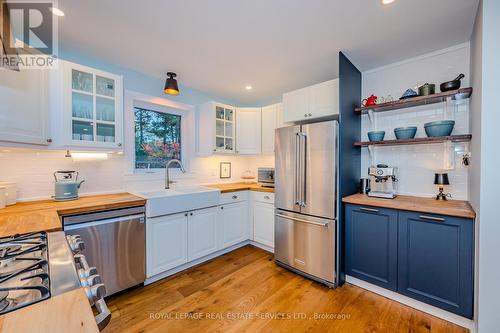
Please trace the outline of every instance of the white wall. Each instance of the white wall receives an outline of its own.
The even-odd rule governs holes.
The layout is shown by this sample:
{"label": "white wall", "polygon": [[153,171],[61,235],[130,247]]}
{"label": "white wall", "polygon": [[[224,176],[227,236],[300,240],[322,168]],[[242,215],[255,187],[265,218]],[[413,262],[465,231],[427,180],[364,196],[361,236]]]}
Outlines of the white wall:
{"label": "white wall", "polygon": [[474,147],[480,148],[480,153],[472,161],[475,165],[471,171],[479,172],[481,176],[473,178],[480,183],[471,187],[472,202],[478,214],[477,222],[479,237],[478,249],[479,254],[478,273],[477,326],[478,332],[483,333],[498,332],[500,325],[499,307],[498,302],[500,298],[500,242],[500,225],[498,217],[498,187],[500,183],[499,167],[500,163],[500,156],[497,142],[500,114],[497,101],[500,90],[500,84],[497,80],[500,76],[500,67],[499,63],[500,55],[499,35],[500,27],[500,2],[496,0],[483,0],[479,8],[473,38],[473,62],[474,82],[480,82],[481,92],[474,104],[477,108],[472,116],[473,133],[481,136]]}
{"label": "white wall", "polygon": [[481,165],[481,127],[482,83],[482,32],[483,27],[482,4],[481,2],[476,16],[474,28],[471,38],[471,59],[470,63],[471,83],[474,89],[474,93],[471,99],[471,108],[474,112],[470,112],[470,125],[472,137],[470,148],[473,153],[471,156],[471,164],[469,167],[469,200],[476,213],[475,226],[475,258],[474,293],[475,297],[474,302],[474,315],[475,323],[477,326],[478,310],[479,276],[478,274],[479,270],[479,245],[480,203]]}
{"label": "white wall", "polygon": [[[437,193],[437,187],[433,185],[434,173],[438,171],[445,171],[449,173],[451,185],[446,187],[446,192],[451,193],[454,199],[468,199],[468,174],[467,169],[461,162],[463,153],[470,151],[467,142],[454,145],[436,144],[383,147],[375,147],[374,160],[370,161],[370,156],[367,148],[363,148],[361,171],[363,177],[367,177],[367,169],[372,164],[382,163],[398,167],[398,190],[400,194],[432,197]],[[436,84],[436,92],[439,92],[439,83],[453,79],[460,73],[464,73],[466,77],[462,81],[462,87],[469,87],[469,44],[463,44],[365,72],[362,75],[362,95],[366,97],[372,94],[383,98],[390,94],[394,99],[398,99],[408,87],[417,91],[417,87],[427,82]],[[452,119],[456,121],[453,134],[469,134],[469,100],[456,106],[455,112],[452,106],[445,108],[445,103],[417,107],[380,113],[375,113],[375,118],[372,126],[367,115],[362,115],[362,140],[368,140],[367,132],[371,130],[384,130],[386,134],[385,139],[395,139],[393,128],[407,126],[418,126],[417,137],[425,137],[424,123],[435,120]]]}

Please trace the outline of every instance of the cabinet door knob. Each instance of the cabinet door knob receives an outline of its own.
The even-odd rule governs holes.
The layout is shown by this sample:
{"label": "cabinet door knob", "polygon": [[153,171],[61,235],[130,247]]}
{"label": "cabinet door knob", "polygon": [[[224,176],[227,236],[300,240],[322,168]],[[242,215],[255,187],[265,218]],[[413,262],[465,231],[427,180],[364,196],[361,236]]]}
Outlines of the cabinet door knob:
{"label": "cabinet door knob", "polygon": [[193,213],[191,211],[190,216],[193,216]]}
{"label": "cabinet door knob", "polygon": [[233,194],[232,199],[237,199],[239,197],[235,195],[234,196]]}
{"label": "cabinet door knob", "polygon": [[213,152],[216,152],[217,150],[218,149],[213,149]]}
{"label": "cabinet door knob", "polygon": [[310,113],[307,115],[310,117],[313,115]]}
{"label": "cabinet door knob", "polygon": [[183,215],[187,217],[188,215],[188,213],[186,213]]}
{"label": "cabinet door knob", "polygon": [[223,208],[225,207],[221,206],[221,210],[225,209]]}
{"label": "cabinet door knob", "polygon": [[309,115],[305,114],[304,113],[304,117],[307,117]]}
{"label": "cabinet door knob", "polygon": [[47,138],[49,139],[46,139],[47,144],[48,143],[52,143],[52,139],[51,138]]}
{"label": "cabinet door knob", "polygon": [[264,199],[269,200],[270,198],[270,197],[266,195],[265,197],[264,195]]}
{"label": "cabinet door knob", "polygon": [[120,147],[122,146],[122,143],[117,143],[117,146]]}

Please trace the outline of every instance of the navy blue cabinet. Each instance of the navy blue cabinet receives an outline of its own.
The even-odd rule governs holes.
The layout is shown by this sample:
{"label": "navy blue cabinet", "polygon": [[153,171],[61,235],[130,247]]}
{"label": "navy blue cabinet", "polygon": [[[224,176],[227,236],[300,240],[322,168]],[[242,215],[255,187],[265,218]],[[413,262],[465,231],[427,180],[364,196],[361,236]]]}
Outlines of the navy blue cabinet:
{"label": "navy blue cabinet", "polygon": [[397,287],[397,256],[398,212],[395,210],[364,206],[360,206],[348,204],[346,208],[345,220],[346,271],[348,275],[361,279],[388,289],[396,291]]}
{"label": "navy blue cabinet", "polygon": [[473,222],[467,219],[431,214],[399,211],[398,281],[398,292],[402,294],[460,315],[471,318],[473,313]]}

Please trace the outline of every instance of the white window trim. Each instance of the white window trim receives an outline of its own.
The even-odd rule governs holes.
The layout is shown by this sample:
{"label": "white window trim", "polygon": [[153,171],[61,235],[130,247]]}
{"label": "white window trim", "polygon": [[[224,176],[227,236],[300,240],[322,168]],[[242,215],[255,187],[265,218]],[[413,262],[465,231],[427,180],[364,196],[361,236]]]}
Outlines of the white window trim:
{"label": "white window trim", "polygon": [[[194,155],[195,131],[195,107],[191,105],[178,102],[129,90],[125,90],[125,97],[124,128],[124,153],[126,161],[125,176],[146,176],[153,179],[161,179],[165,173],[165,169],[155,169],[143,170],[135,169],[135,117],[134,108],[137,107],[159,112],[163,112],[181,116],[181,150],[182,162],[186,170],[190,170],[190,162]],[[181,172],[174,168],[173,173]]]}

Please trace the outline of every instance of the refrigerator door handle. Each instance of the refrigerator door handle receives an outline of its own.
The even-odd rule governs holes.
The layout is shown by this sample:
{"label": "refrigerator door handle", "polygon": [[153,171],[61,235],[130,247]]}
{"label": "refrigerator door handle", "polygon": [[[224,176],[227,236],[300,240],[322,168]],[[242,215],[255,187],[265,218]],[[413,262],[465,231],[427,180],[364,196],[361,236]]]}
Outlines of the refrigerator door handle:
{"label": "refrigerator door handle", "polygon": [[295,133],[295,144],[294,165],[294,204],[296,205],[300,205],[301,201],[300,194],[300,178],[299,180],[300,168],[299,166],[300,162],[300,138],[299,133]]}
{"label": "refrigerator door handle", "polygon": [[301,163],[300,170],[301,174],[300,178],[301,178],[300,182],[301,186],[300,192],[301,194],[300,198],[301,202],[301,207],[306,207],[306,186],[307,176],[306,171],[307,165],[306,167],[307,155],[307,134],[303,132],[301,134],[301,155],[300,153]]}

